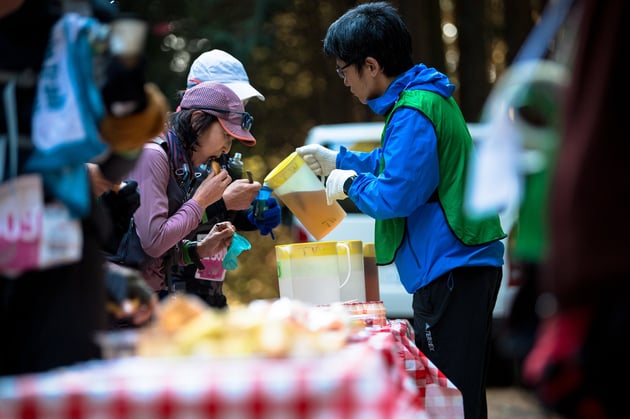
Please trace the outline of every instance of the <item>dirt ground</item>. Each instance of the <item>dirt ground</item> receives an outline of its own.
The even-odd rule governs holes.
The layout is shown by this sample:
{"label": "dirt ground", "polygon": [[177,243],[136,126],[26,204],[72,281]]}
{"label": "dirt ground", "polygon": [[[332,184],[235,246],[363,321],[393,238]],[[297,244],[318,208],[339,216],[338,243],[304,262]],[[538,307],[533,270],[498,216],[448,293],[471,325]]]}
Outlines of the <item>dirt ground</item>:
{"label": "dirt ground", "polygon": [[545,411],[536,400],[534,396],[527,392],[526,390],[515,387],[493,387],[487,389],[488,415],[488,419],[562,419],[562,417]]}

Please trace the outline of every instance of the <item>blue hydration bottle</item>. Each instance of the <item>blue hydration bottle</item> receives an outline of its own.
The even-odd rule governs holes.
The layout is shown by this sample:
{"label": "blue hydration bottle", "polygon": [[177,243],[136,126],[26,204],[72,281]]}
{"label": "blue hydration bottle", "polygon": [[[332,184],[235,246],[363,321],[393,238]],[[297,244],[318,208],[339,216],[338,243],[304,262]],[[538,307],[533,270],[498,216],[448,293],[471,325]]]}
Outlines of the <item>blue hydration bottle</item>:
{"label": "blue hydration bottle", "polygon": [[254,218],[258,221],[264,220],[264,213],[267,208],[267,200],[271,195],[273,191],[268,185],[264,184],[259,191],[258,195],[254,204]]}

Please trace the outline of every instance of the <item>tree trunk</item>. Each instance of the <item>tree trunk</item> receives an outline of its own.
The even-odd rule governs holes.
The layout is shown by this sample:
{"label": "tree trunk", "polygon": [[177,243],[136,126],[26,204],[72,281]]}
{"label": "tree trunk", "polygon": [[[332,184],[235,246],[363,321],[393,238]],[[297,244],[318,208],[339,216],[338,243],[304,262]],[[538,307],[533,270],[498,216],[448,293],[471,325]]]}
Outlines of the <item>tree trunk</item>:
{"label": "tree trunk", "polygon": [[536,22],[533,20],[539,17],[547,1],[545,0],[512,0],[510,1],[504,1],[504,22],[509,22],[509,24],[504,24],[504,35],[507,48],[506,61],[509,66],[513,61]]}
{"label": "tree trunk", "polygon": [[442,72],[446,73],[444,53],[444,44],[442,40],[442,34],[441,25],[442,19],[439,1],[435,0],[400,0],[399,12],[405,21],[412,38],[414,62],[418,63],[421,62],[429,67],[433,67]]}
{"label": "tree trunk", "polygon": [[483,106],[490,89],[490,84],[488,76],[489,36],[485,30],[486,26],[486,0],[456,0],[456,24],[458,28],[458,40],[460,56],[458,70],[459,80],[458,87],[459,91],[458,100],[465,119],[470,122],[475,122],[479,120]]}

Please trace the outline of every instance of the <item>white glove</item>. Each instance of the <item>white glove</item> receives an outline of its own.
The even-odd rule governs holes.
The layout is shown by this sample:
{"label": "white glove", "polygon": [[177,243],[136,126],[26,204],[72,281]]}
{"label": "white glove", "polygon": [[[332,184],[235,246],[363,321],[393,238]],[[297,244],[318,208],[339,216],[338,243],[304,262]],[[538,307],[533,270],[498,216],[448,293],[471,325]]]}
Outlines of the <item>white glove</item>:
{"label": "white glove", "polygon": [[357,176],[357,173],[353,170],[346,170],[336,169],[331,171],[327,179],[326,184],[326,189],[327,205],[333,205],[337,199],[346,199],[347,197],[343,190],[343,186],[347,179],[353,176]]}
{"label": "white glove", "polygon": [[307,145],[296,148],[297,154],[301,156],[315,174],[319,176],[328,176],[330,172],[336,168],[336,160],[338,152],[329,149],[317,144],[310,144],[312,145]]}

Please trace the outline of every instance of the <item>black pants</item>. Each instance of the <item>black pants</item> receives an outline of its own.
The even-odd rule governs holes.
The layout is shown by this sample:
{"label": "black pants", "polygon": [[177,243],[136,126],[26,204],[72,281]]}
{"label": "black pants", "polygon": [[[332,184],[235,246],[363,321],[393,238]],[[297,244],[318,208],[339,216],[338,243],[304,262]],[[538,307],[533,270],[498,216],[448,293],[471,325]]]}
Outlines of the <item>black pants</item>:
{"label": "black pants", "polygon": [[473,267],[455,269],[415,292],[413,298],[415,344],[461,392],[463,397],[465,417],[468,419],[487,418],[486,388],[486,379],[492,328],[492,314],[496,301],[502,277],[502,269],[493,267]]}
{"label": "black pants", "polygon": [[171,285],[173,290],[196,295],[202,299],[211,307],[221,309],[227,309],[227,301],[222,289],[223,281],[218,281],[202,280],[195,278],[196,269],[196,265],[188,265],[184,266],[174,266],[171,272]]}

